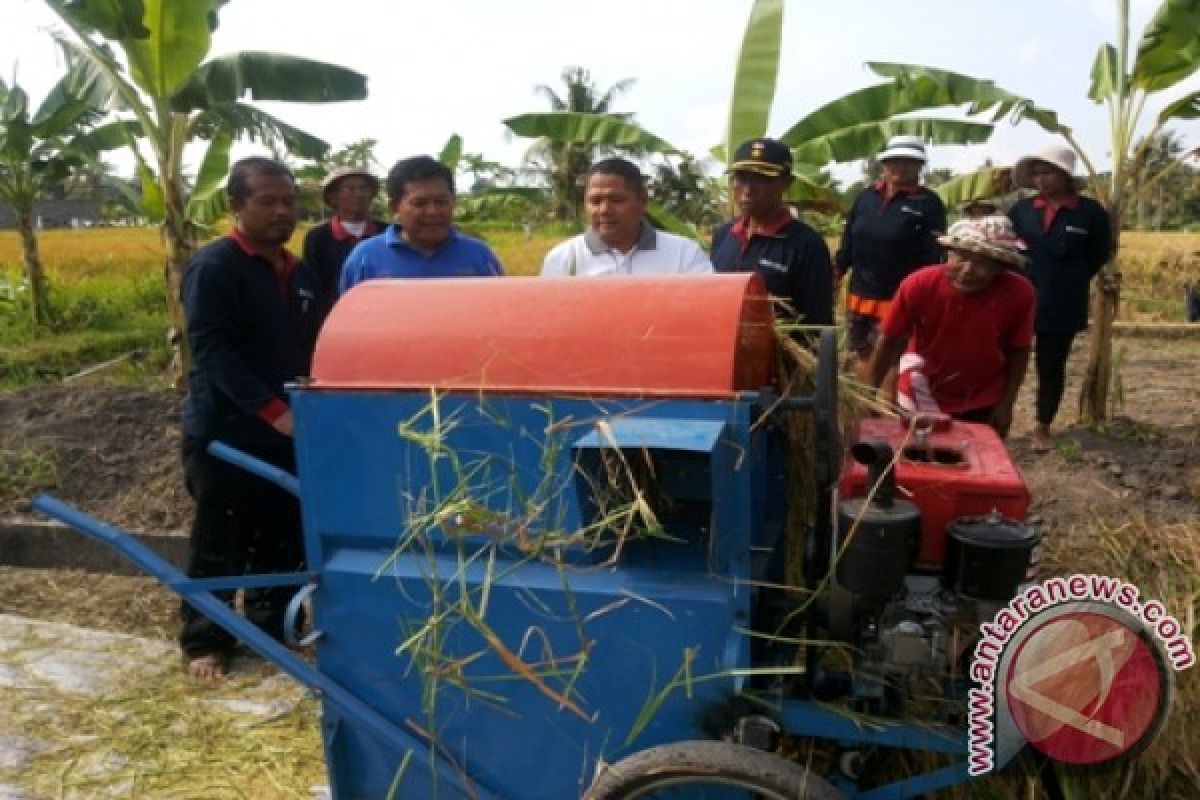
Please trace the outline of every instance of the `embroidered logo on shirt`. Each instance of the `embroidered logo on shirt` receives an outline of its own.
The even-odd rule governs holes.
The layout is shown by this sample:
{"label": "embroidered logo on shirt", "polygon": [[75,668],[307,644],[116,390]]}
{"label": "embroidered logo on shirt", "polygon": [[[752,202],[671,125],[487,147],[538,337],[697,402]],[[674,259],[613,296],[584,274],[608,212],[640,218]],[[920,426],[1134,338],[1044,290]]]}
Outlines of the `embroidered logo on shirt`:
{"label": "embroidered logo on shirt", "polygon": [[1088,230],[1083,228],[1076,227],[1071,225],[1065,225],[1065,231],[1069,233],[1080,234],[1088,235]]}
{"label": "embroidered logo on shirt", "polygon": [[310,303],[316,295],[312,292],[303,288],[297,288],[297,293],[301,300],[301,314],[307,313]]}
{"label": "embroidered logo on shirt", "polygon": [[788,268],[786,265],[763,258],[759,258],[759,266],[769,269],[782,272],[787,272]]}
{"label": "embroidered logo on shirt", "polygon": [[901,205],[900,208],[901,211],[909,214],[923,218],[925,216],[924,212],[911,207],[905,205]]}

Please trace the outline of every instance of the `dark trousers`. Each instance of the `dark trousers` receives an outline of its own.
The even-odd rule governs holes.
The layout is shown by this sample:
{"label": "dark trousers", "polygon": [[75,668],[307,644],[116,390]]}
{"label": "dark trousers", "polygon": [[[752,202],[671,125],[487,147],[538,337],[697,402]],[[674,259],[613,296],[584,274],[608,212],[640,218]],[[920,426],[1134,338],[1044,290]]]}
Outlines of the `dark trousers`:
{"label": "dark trousers", "polygon": [[[196,505],[191,534],[188,577],[202,578],[303,570],[304,555],[299,502],[294,497],[278,487],[209,455],[205,449],[208,443],[186,438],[182,447],[186,486]],[[184,602],[182,606],[180,644],[186,658],[229,653],[235,645],[235,638]],[[246,617],[270,636],[281,640],[286,606],[296,587],[244,590],[243,605]],[[294,454],[290,443],[281,449],[247,451],[252,455],[294,473]],[[227,604],[232,604],[233,591],[213,592]]]}
{"label": "dark trousers", "polygon": [[1036,393],[1036,419],[1039,424],[1050,426],[1059,408],[1065,387],[1066,364],[1071,348],[1075,333],[1039,333],[1035,337],[1035,358],[1038,381]]}

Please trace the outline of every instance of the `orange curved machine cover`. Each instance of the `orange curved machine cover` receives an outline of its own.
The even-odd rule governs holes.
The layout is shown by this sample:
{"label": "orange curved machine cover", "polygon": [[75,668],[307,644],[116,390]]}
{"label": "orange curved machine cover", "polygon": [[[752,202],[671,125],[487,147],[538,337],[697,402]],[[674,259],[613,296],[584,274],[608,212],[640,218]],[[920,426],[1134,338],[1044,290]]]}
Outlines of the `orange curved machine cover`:
{"label": "orange curved machine cover", "polygon": [[336,389],[435,389],[594,395],[726,398],[742,390],[757,390],[771,382],[774,372],[773,318],[762,281],[754,274],[652,277],[492,278],[373,280],[358,285],[339,300],[321,332],[314,359],[310,387]]}

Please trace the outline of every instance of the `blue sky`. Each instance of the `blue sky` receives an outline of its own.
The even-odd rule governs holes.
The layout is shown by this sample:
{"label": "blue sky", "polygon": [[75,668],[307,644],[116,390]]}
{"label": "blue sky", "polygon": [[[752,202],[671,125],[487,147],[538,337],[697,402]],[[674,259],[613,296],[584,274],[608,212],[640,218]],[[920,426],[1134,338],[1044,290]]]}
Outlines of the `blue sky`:
{"label": "blue sky", "polygon": [[[555,83],[564,65],[586,66],[603,86],[631,76],[638,81],[617,108],[634,112],[646,128],[681,147],[703,154],[722,137],[735,57],[751,0],[441,0],[437,3],[396,0],[235,0],[224,7],[213,53],[245,49],[275,50],[340,63],[370,76],[370,98],[360,103],[310,107],[279,105],[270,110],[338,146],[363,137],[379,139],[378,155],[385,166],[412,153],[436,152],[451,133],[462,134],[467,149],[510,164],[518,162],[528,143],[507,135],[502,118],[546,107],[533,90],[537,83]],[[1115,36],[1114,0],[791,0],[787,7],[780,79],[769,132],[779,134],[811,109],[848,92],[879,80],[863,65],[868,60],[924,63],[986,78],[1060,112],[1096,162],[1107,161],[1105,111],[1085,98],[1096,47]],[[6,13],[0,32],[0,72],[8,81],[15,65],[19,81],[39,99],[59,70],[55,50],[44,30],[55,22],[40,0],[0,0]],[[931,166],[967,169],[989,158],[1005,164],[1046,142],[1036,126],[1002,124],[986,146],[935,148]],[[1132,0],[1135,38],[1158,5],[1158,0]],[[1200,124],[1175,125],[1191,146],[1200,145]],[[1200,76],[1164,94],[1171,99],[1200,88]],[[1146,123],[1159,106],[1149,105]]]}

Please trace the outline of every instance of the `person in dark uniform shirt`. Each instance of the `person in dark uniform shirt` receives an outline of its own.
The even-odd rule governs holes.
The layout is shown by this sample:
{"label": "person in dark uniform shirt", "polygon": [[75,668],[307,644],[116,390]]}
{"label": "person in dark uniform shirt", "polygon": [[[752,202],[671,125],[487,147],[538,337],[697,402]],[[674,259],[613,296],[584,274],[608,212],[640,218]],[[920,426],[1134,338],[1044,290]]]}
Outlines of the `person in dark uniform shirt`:
{"label": "person in dark uniform shirt", "polygon": [[741,213],[739,217],[719,227],[713,237],[710,257],[716,272],[757,272],[763,277],[769,294],[788,305],[788,321],[804,326],[833,324],[832,266],[828,247],[820,235],[804,222],[795,218],[783,199],[793,180],[791,151],[786,144],[773,139],[755,138],[739,144],[730,167],[732,195]]}
{"label": "person in dark uniform shirt", "polygon": [[327,307],[332,305],[338,295],[338,283],[345,260],[358,243],[383,231],[387,223],[369,217],[371,205],[380,188],[380,181],[366,169],[354,167],[343,167],[331,171],[322,182],[323,201],[333,212],[331,219],[311,229],[305,236],[302,259],[317,273]]}
{"label": "person in dark uniform shirt", "polygon": [[[199,250],[184,270],[181,295],[186,314],[188,346],[192,357],[183,414],[183,461],[186,486],[195,501],[187,575],[195,579],[302,570],[304,561],[299,502],[288,492],[208,454],[207,445],[218,440],[288,471],[295,472],[292,417],[284,384],[309,373],[317,335],[324,316],[317,277],[310,267],[294,258],[285,247],[296,226],[296,191],[292,173],[283,165],[265,158],[247,158],[234,164],[226,187],[235,220],[232,232]],[[189,674],[204,681],[221,678],[227,671],[236,639],[185,602],[182,607],[181,646]],[[244,590],[244,615],[275,639],[282,639],[284,613],[293,589],[287,587]],[[213,592],[227,602],[232,602],[232,591]]]}
{"label": "person in dark uniform shirt", "polygon": [[1066,146],[1050,146],[1034,155],[1021,158],[1014,167],[1013,178],[1016,187],[1037,189],[1037,195],[1019,200],[1008,213],[1018,236],[1026,243],[1030,260],[1028,273],[1036,290],[1037,300],[1035,321],[1036,419],[1033,448],[1042,453],[1054,447],[1050,429],[1064,393],[1066,364],[1075,335],[1087,327],[1090,282],[1112,255],[1113,239],[1108,212],[1096,201],[1078,193],[1074,151]]}
{"label": "person in dark uniform shirt", "polygon": [[[847,293],[846,326],[848,346],[858,359],[857,371],[860,378],[865,380],[873,350],[879,336],[880,325],[902,280],[919,268],[941,263],[944,256],[936,238],[947,230],[946,209],[938,195],[920,184],[921,173],[928,160],[923,140],[914,136],[895,136],[877,157],[882,169],[882,179],[860,192],[847,216],[841,243],[834,259],[836,284],[849,271],[850,279]],[[885,392],[891,382],[890,377],[885,383]]]}

